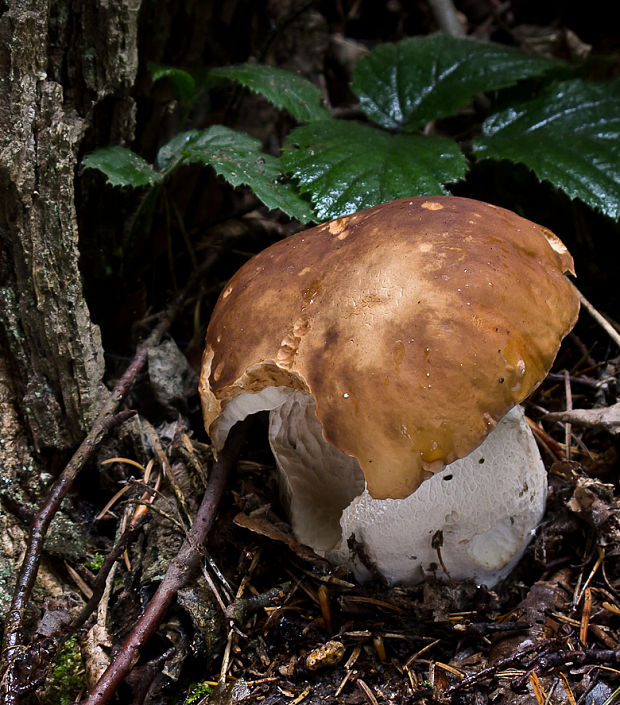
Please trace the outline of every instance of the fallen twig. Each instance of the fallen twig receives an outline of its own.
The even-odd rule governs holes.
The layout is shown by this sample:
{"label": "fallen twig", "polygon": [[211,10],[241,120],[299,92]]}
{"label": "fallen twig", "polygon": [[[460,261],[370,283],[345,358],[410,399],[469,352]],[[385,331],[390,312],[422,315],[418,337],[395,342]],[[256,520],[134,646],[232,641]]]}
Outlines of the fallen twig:
{"label": "fallen twig", "polygon": [[581,304],[601,327],[603,328],[616,344],[620,347],[620,334],[616,328],[587,300],[579,290],[575,287],[580,299]]}
{"label": "fallen twig", "polygon": [[466,32],[464,23],[454,5],[452,0],[427,0],[429,6],[432,12],[436,22],[440,30],[454,37],[466,37]]}
{"label": "fallen twig", "polygon": [[265,607],[270,606],[282,600],[290,589],[291,583],[287,581],[263,593],[246,598],[241,598],[237,599],[226,607],[225,611],[226,617],[242,624],[248,615],[255,613]]}
{"label": "fallen twig", "polygon": [[4,705],[18,705],[21,690],[16,668],[27,650],[23,643],[23,615],[29,602],[40,564],[44,541],[50,524],[77,476],[101,441],[111,428],[133,416],[134,411],[123,411],[117,414],[117,409],[146,362],[149,349],[157,345],[167,331],[183,305],[189,291],[216,259],[215,255],[207,259],[161,316],[159,322],[137,350],[130,364],[106,400],[91,429],[53,485],[44,505],[34,516],[25,554],[16,583],[10,608],[7,613],[2,648],[2,662],[0,666],[0,696],[4,698]]}
{"label": "fallen twig", "polygon": [[236,459],[245,436],[245,423],[235,425],[229,436],[226,445],[214,465],[209,477],[209,482],[193,524],[177,556],[172,560],[164,577],[153,597],[118,653],[89,696],[82,701],[82,705],[104,705],[108,702],[137,661],[144,646],[155,632],[178,590],[187,583],[197,569],[202,554],[201,547],[214,521],[219,503],[227,483],[229,472]]}
{"label": "fallen twig", "polygon": [[529,645],[516,653],[501,659],[492,665],[482,669],[476,673],[467,676],[457,683],[447,688],[443,694],[446,697],[450,696],[482,681],[496,677],[500,670],[519,664],[522,658],[531,654],[537,651],[544,651],[548,647],[549,641],[545,641]]}
{"label": "fallen twig", "polygon": [[168,660],[174,655],[176,651],[175,647],[171,647],[145,666],[143,677],[136,690],[132,705],[141,705],[146,701],[153,686],[162,675],[162,670],[165,663]]}
{"label": "fallen twig", "polygon": [[560,421],[590,428],[600,428],[612,434],[620,434],[620,402],[607,407],[590,409],[577,409],[560,412],[553,412],[546,414],[545,420],[556,421]]}
{"label": "fallen twig", "polygon": [[609,649],[589,649],[571,650],[564,648],[559,648],[555,651],[547,652],[537,655],[529,665],[527,673],[511,681],[513,689],[520,690],[524,688],[531,673],[549,672],[558,667],[589,664],[616,666],[620,660],[620,651]]}
{"label": "fallen twig", "polygon": [[[12,603],[7,615],[2,654],[5,661],[5,669],[0,686],[0,692],[5,698],[5,705],[17,705],[20,691],[16,668],[21,656],[25,651],[23,644],[23,614],[27,607],[36,578],[41,559],[43,544],[50,524],[77,475],[89,458],[96,447],[111,428],[133,416],[133,411],[114,414],[116,407],[126,390],[118,391],[112,394],[91,430],[54,484],[46,502],[34,517],[25,554],[17,580]],[[112,399],[117,396],[119,400],[112,404]],[[127,372],[123,379],[128,377]]]}
{"label": "fallen twig", "polygon": [[92,596],[81,610],[71,626],[72,630],[76,630],[83,626],[92,613],[96,608],[104,592],[108,576],[115,563],[122,554],[126,548],[137,536],[149,519],[149,515],[144,515],[135,523],[129,525],[121,535],[117,542],[105,559],[98,572],[92,587]]}

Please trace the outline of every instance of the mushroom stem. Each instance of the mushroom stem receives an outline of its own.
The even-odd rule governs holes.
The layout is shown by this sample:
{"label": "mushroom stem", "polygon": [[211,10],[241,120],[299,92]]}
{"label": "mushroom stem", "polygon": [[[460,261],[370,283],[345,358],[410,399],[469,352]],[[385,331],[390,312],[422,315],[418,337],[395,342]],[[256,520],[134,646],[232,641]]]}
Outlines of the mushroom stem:
{"label": "mushroom stem", "polygon": [[465,457],[455,461],[425,480],[415,492],[403,499],[374,499],[368,492],[360,466],[356,460],[325,441],[312,395],[286,387],[270,387],[256,394],[240,394],[226,409],[220,420],[223,429],[260,410],[270,411],[269,440],[280,475],[280,486],[296,538],[334,563],[348,566],[362,582],[371,576],[370,570],[350,547],[349,539],[353,537],[363,556],[392,584],[415,584],[428,575],[455,580],[469,579],[490,587],[508,575],[521,557],[544,513],[547,483],[546,471],[533,435],[519,405],[505,415],[480,446]]}
{"label": "mushroom stem", "polygon": [[[364,554],[390,583],[416,583],[431,574],[444,579],[470,579],[490,587],[507,575],[521,557],[543,515],[546,496],[546,473],[536,443],[519,406],[510,411],[481,445],[467,456],[452,463],[424,482],[415,492],[405,499],[374,500],[365,488],[361,471],[356,461],[324,441],[311,396],[294,391],[281,406],[271,411],[270,441],[287,495],[292,524],[297,538],[335,563],[348,565],[360,580],[368,579],[370,572],[349,548],[349,538],[354,537]],[[346,487],[346,473],[357,478],[352,487]]]}
{"label": "mushroom stem", "polygon": [[280,474],[283,499],[288,508],[294,533],[299,541],[311,547],[318,553],[324,554],[335,548],[342,536],[340,521],[343,512],[365,488],[364,477],[358,462],[324,440],[320,423],[316,415],[315,402],[310,394],[283,388],[284,403],[270,412],[269,440]]}

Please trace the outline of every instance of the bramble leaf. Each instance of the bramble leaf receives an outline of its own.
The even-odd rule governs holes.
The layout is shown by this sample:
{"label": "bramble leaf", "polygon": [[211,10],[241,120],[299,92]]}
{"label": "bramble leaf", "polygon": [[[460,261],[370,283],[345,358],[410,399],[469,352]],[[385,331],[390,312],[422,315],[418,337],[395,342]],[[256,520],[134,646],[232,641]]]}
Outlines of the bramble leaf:
{"label": "bramble leaf", "polygon": [[134,152],[122,146],[111,146],[96,150],[86,155],[82,161],[82,169],[97,169],[105,174],[109,183],[113,186],[130,186],[134,187],[151,186],[160,182],[163,178],[161,174],[154,170],[153,166]]}
{"label": "bramble leaf", "polygon": [[242,185],[250,187],[257,197],[269,208],[278,208],[291,217],[305,223],[314,219],[314,214],[309,203],[300,197],[281,171],[278,159],[260,151],[260,141],[244,133],[238,132],[221,125],[216,125],[203,130],[193,130],[176,135],[173,139],[161,148],[157,157],[157,164],[162,171],[169,173],[181,164],[200,163],[211,167],[234,187]]}
{"label": "bramble leaf", "polygon": [[474,144],[474,150],[479,158],[506,159],[524,164],[534,172],[539,179],[549,181],[572,198],[578,198],[612,218],[620,218],[620,81],[597,83],[575,80],[552,83],[536,99],[516,104],[491,116],[484,122],[482,136]]}
{"label": "bramble leaf", "polygon": [[182,100],[190,101],[195,96],[196,90],[196,83],[194,77],[185,70],[174,67],[159,65],[149,61],[148,68],[151,74],[152,81],[155,82],[164,78],[168,78],[172,83],[179,96]]}
{"label": "bramble leaf", "polygon": [[461,39],[439,33],[431,36],[409,38],[399,42],[381,45],[356,65],[352,87],[359,99],[362,109],[369,119],[386,128],[417,131],[429,121],[455,114],[459,108],[469,103],[475,94],[510,86],[525,78],[540,75],[560,63],[554,60],[526,53],[510,47]]}
{"label": "bramble leaf", "polygon": [[286,171],[296,178],[300,192],[309,194],[320,219],[334,218],[396,198],[418,195],[433,195],[448,193],[443,184],[461,179],[467,171],[467,161],[454,142],[444,137],[413,135],[393,135],[369,126],[337,120],[326,120],[296,128],[287,139],[287,147],[280,159]]}
{"label": "bramble leaf", "polygon": [[322,104],[322,98],[319,88],[303,77],[285,70],[264,65],[242,64],[239,65],[214,69],[211,74],[233,80],[255,92],[260,94],[277,107],[288,111],[294,119],[300,122],[309,122],[315,120],[327,119],[329,115],[328,111]]}

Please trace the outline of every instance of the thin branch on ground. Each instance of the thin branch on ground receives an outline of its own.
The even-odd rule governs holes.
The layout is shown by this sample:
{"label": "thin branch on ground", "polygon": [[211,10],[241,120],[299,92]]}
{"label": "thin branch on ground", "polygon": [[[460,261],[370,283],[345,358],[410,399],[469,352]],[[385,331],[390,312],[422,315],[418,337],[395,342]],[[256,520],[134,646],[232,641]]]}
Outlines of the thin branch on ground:
{"label": "thin branch on ground", "polygon": [[537,655],[524,675],[512,680],[512,688],[518,691],[525,688],[531,673],[546,673],[560,667],[591,665],[604,665],[616,667],[620,661],[620,650],[610,649],[589,649],[571,650],[564,648],[558,648],[557,650]]}
{"label": "thin branch on ground", "polygon": [[45,538],[52,520],[58,511],[63,500],[78,474],[106,434],[114,427],[134,415],[134,411],[114,413],[119,401],[124,395],[124,391],[115,403],[111,402],[116,395],[112,394],[92,428],[54,484],[46,502],[34,517],[25,554],[17,581],[10,609],[7,614],[2,654],[6,664],[0,687],[0,691],[5,697],[5,705],[17,705],[19,698],[19,685],[16,668],[21,656],[25,651],[23,644],[23,615],[27,607],[38,572]]}
{"label": "thin branch on ground", "polygon": [[5,698],[4,705],[18,705],[20,686],[16,668],[27,649],[24,645],[23,616],[28,605],[38,572],[45,538],[52,520],[59,510],[62,502],[77,476],[110,429],[131,417],[135,412],[126,410],[117,414],[117,409],[131,387],[147,360],[149,350],[158,344],[183,306],[189,292],[216,260],[217,255],[211,255],[194,274],[184,288],[163,313],[158,323],[146,339],[140,344],[132,361],[109,395],[91,429],[53,485],[44,505],[34,516],[25,554],[15,586],[12,602],[6,617],[0,669],[0,694]]}
{"label": "thin branch on ground", "polygon": [[594,319],[605,331],[616,344],[620,348],[620,333],[585,297],[579,290],[575,287],[582,305]]}
{"label": "thin branch on ground", "polygon": [[153,597],[116,656],[88,697],[82,701],[82,705],[104,705],[109,702],[121,684],[138,660],[143,648],[156,631],[164,615],[179,589],[185,585],[197,570],[202,554],[201,548],[212,525],[232,467],[236,460],[245,437],[245,422],[235,426],[229,435],[226,445],[214,465],[209,477],[209,482],[191,529],[176,557],[172,560],[164,577]]}
{"label": "thin branch on ground", "polygon": [[520,663],[523,658],[530,655],[535,652],[543,650],[548,647],[549,641],[545,641],[532,644],[507,657],[501,659],[492,665],[482,669],[476,673],[467,676],[457,683],[449,687],[444,691],[443,695],[447,697],[485,680],[495,678],[500,670],[507,668],[512,667]]}
{"label": "thin branch on ground", "polygon": [[132,543],[149,519],[150,515],[144,515],[136,523],[129,525],[121,535],[117,542],[104,560],[92,586],[92,595],[85,606],[81,609],[78,615],[70,627],[75,631],[84,625],[97,606],[105,589],[108,576],[112,568],[129,544]]}

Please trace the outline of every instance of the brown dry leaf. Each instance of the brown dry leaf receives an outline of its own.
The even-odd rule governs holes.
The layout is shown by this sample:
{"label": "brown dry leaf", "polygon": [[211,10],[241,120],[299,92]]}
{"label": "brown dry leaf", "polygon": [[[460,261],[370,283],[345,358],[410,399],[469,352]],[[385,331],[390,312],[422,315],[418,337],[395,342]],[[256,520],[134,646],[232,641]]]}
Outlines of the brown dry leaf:
{"label": "brown dry leaf", "polygon": [[594,409],[576,409],[569,411],[549,413],[545,415],[545,419],[551,421],[559,421],[592,428],[601,428],[612,434],[620,434],[620,402],[607,407]]}
{"label": "brown dry leaf", "polygon": [[88,689],[91,690],[97,683],[110,663],[110,658],[106,649],[112,648],[112,642],[106,629],[99,624],[95,624],[88,632],[81,645],[81,651],[85,666],[85,679]]}
{"label": "brown dry leaf", "polygon": [[238,526],[244,528],[278,542],[287,545],[296,555],[304,560],[313,561],[324,560],[309,547],[296,541],[295,539],[274,526],[273,524],[263,517],[252,517],[240,511],[234,518],[234,523]]}

